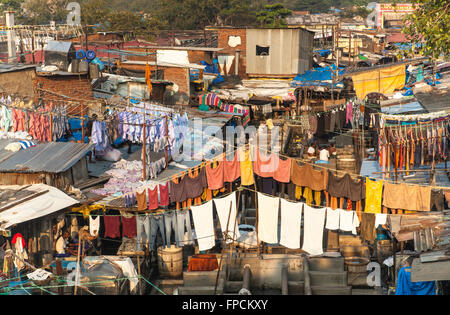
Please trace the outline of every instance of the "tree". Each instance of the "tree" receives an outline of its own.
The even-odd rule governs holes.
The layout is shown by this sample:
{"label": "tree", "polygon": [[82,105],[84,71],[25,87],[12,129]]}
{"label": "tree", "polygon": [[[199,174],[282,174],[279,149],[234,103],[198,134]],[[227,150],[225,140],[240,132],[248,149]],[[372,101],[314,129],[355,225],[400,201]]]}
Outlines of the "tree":
{"label": "tree", "polygon": [[66,18],[68,13],[69,12],[65,10],[69,0],[25,0],[22,6],[23,12],[23,17],[22,22],[26,24],[47,24],[51,21],[54,21],[58,23],[66,23]]}
{"label": "tree", "polygon": [[12,11],[19,12],[23,3],[23,0],[0,0],[0,5],[2,10],[5,11],[9,10]]}
{"label": "tree", "polygon": [[230,0],[227,6],[220,12],[219,16],[223,21],[223,25],[244,26],[250,26],[256,24],[256,14],[255,10],[256,6],[251,0]]}
{"label": "tree", "polygon": [[421,52],[423,55],[432,57],[437,59],[441,56],[448,58],[450,57],[450,2],[447,0],[410,0],[413,4],[418,5],[414,13],[405,18],[405,26],[402,31],[409,36],[413,44],[422,44]]}
{"label": "tree", "polygon": [[293,13],[291,10],[285,8],[283,4],[279,3],[275,4],[271,4],[264,6],[265,9],[256,13],[258,22],[260,22],[261,26],[270,27],[268,28],[277,27],[287,27],[287,24],[285,18]]}

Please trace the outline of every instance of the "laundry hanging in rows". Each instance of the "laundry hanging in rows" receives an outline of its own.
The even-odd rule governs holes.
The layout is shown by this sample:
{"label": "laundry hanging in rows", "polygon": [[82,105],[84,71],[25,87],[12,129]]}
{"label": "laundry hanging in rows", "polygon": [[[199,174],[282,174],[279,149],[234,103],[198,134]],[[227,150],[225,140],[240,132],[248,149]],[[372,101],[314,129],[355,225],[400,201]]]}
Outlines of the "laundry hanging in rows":
{"label": "laundry hanging in rows", "polygon": [[291,249],[300,249],[301,224],[303,207],[303,203],[297,203],[288,201],[284,199],[281,199],[281,228],[280,245],[284,246]]}

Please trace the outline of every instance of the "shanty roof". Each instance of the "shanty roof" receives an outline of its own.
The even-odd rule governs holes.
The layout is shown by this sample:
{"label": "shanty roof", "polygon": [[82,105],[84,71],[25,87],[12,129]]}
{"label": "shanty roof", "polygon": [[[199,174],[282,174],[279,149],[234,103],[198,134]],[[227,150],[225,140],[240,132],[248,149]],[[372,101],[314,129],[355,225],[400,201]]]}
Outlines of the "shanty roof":
{"label": "shanty roof", "polygon": [[34,68],[36,68],[36,65],[30,64],[14,64],[4,63],[0,63],[0,73],[5,73],[19,71],[26,70]]}
{"label": "shanty roof", "polygon": [[45,216],[79,203],[78,201],[70,197],[61,191],[53,187],[42,184],[22,186],[0,186],[0,230],[4,230],[14,225]]}
{"label": "shanty roof", "polygon": [[23,150],[23,149],[15,153],[5,150],[6,144],[19,141],[9,139],[7,140],[0,140],[0,172],[12,172],[35,173],[41,172],[50,173],[60,173],[66,171],[74,165],[85,155],[91,150],[91,144],[86,144],[67,142],[40,143],[33,147]]}
{"label": "shanty roof", "polygon": [[420,93],[416,93],[415,95],[417,99],[420,103],[427,111],[431,113],[432,112],[440,111],[447,108],[450,103],[450,93],[446,91],[439,91],[441,92]]}

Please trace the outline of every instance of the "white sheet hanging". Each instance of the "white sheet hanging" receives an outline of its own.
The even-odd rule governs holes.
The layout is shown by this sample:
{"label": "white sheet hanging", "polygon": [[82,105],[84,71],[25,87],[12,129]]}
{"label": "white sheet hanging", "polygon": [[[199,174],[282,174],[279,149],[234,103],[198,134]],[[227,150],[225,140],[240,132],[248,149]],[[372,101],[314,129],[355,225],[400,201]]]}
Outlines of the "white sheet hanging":
{"label": "white sheet hanging", "polygon": [[[226,229],[228,223],[228,234],[227,243],[233,242],[233,240],[237,240],[240,236],[239,231],[236,220],[237,213],[236,204],[236,191],[226,197],[222,198],[214,199],[214,202],[219,219],[222,231],[223,234]],[[231,213],[230,210],[230,203],[231,205]]]}
{"label": "white sheet hanging", "polygon": [[339,209],[340,217],[340,230],[348,232],[353,232],[351,233],[355,235],[357,234],[356,229],[360,224],[359,219],[355,212],[356,211],[351,211]]}
{"label": "white sheet hanging", "polygon": [[338,230],[339,228],[339,221],[340,213],[338,209],[332,210],[334,209],[328,208],[327,209],[326,229],[331,230]]}
{"label": "white sheet hanging", "polygon": [[214,247],[215,245],[214,223],[213,220],[213,202],[212,200],[200,206],[192,206],[191,209],[199,250],[202,251],[208,250]]}
{"label": "white sheet hanging", "polygon": [[308,253],[312,256],[321,255],[323,254],[323,236],[325,221],[326,208],[313,208],[305,204],[304,205],[304,237],[302,249]]}
{"label": "white sheet hanging", "polygon": [[301,222],[303,206],[303,203],[297,203],[288,201],[284,199],[281,199],[281,231],[280,244],[288,248],[293,249],[300,249]]}
{"label": "white sheet hanging", "polygon": [[387,220],[387,214],[376,214],[375,227],[376,228],[380,225],[385,225]]}
{"label": "white sheet hanging", "polygon": [[258,235],[259,241],[265,242],[271,244],[278,244],[278,224],[279,202],[280,198],[276,198],[268,196],[258,192]]}

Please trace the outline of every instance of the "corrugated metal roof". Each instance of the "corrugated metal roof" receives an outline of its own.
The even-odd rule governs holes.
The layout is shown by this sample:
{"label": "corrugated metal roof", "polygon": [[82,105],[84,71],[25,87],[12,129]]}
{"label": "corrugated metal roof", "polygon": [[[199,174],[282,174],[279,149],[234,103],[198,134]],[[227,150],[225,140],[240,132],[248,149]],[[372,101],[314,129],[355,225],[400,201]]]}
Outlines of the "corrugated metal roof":
{"label": "corrugated metal roof", "polygon": [[71,42],[59,41],[49,41],[44,49],[46,51],[50,51],[67,53],[71,49],[73,45]]}
{"label": "corrugated metal roof", "polygon": [[0,163],[15,154],[13,152],[6,150],[5,149],[6,146],[11,143],[16,142],[17,142],[17,140],[7,139],[4,139],[0,140]]}
{"label": "corrugated metal roof", "polygon": [[[92,145],[68,142],[67,143],[59,142],[53,142],[51,143],[42,143],[30,148],[16,152],[8,158],[0,162],[0,172],[22,172],[31,173],[35,172],[58,173],[66,171],[75,164],[85,155],[91,150]],[[0,144],[5,140],[0,140]]]}

